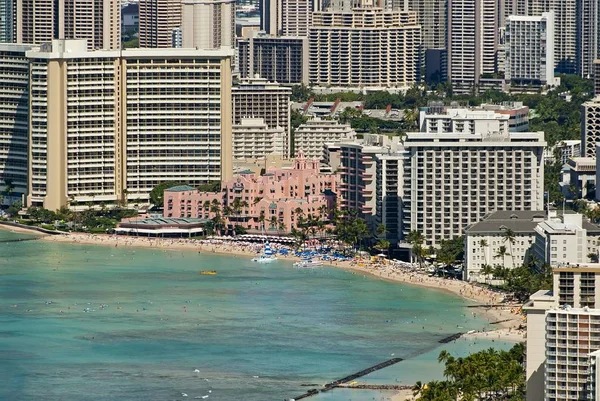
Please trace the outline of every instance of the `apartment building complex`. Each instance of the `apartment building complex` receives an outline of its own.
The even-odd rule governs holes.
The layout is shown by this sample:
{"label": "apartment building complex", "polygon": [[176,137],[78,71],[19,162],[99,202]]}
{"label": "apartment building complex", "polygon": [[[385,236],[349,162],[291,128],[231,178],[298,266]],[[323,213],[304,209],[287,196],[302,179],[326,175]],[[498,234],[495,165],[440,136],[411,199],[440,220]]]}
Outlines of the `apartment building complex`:
{"label": "apartment building complex", "polygon": [[261,24],[260,29],[270,35],[279,36],[293,36],[306,37],[308,33],[307,29],[311,24],[311,16],[313,11],[321,11],[328,3],[322,0],[261,0],[260,4],[261,20]]}
{"label": "apartment building complex", "polygon": [[577,0],[531,0],[528,4],[528,11],[527,15],[534,16],[542,15],[542,13],[553,11],[555,19],[554,27],[555,31],[555,44],[554,48],[555,58],[554,64],[555,72],[571,74],[575,73],[577,38],[577,20],[576,16],[577,4]]}
{"label": "apartment building complex", "polygon": [[266,124],[262,118],[242,118],[240,124],[234,124],[232,129],[233,141],[233,159],[263,159],[273,155],[277,155],[282,158],[287,158],[291,151],[287,147],[290,143],[287,131],[281,127],[275,127],[271,128]]}
{"label": "apartment building complex", "polygon": [[576,3],[576,55],[575,62],[576,74],[584,78],[591,79],[594,75],[594,61],[600,56],[600,43],[598,35],[600,34],[599,20],[600,14],[600,6],[597,1],[591,0],[578,0]]}
{"label": "apartment building complex", "polygon": [[347,141],[351,141],[356,138],[356,133],[349,125],[341,124],[334,120],[323,120],[319,118],[314,118],[301,125],[295,130],[294,137],[294,152],[301,151],[309,158],[313,158],[320,159],[323,154],[323,148],[326,143],[334,143]]}
{"label": "apartment building complex", "polygon": [[410,178],[404,174],[405,169],[408,169],[410,161],[408,154],[401,149],[397,149],[394,151],[384,151],[374,156],[376,162],[375,191],[375,197],[376,201],[375,212],[377,221],[385,225],[387,231],[386,238],[396,242],[402,238],[402,201],[404,188],[410,184],[403,181]]}
{"label": "apartment building complex", "polygon": [[600,343],[600,302],[597,293],[600,264],[589,265],[565,266],[553,269],[553,290],[541,290],[531,296],[529,301],[523,307],[527,314],[527,338],[526,373],[527,401],[582,399],[595,399],[597,385],[595,364]]}
{"label": "apartment building complex", "polygon": [[[0,44],[0,93],[2,93],[2,100],[0,104],[0,150],[0,192],[4,192],[6,180],[11,181],[14,187],[13,192],[17,194],[20,200],[20,195],[27,193],[28,161],[28,113],[29,87],[29,61],[26,56],[26,52],[32,49],[32,45]],[[8,203],[9,199],[3,199]]]}
{"label": "apartment building complex", "polygon": [[68,204],[92,202],[115,202],[123,197],[126,189],[128,200],[147,201],[152,188],[163,181],[188,181],[194,186],[231,177],[231,52],[174,49],[159,51],[141,49],[118,51],[87,51],[85,41],[55,40],[27,53],[30,63],[30,92],[29,107],[30,145],[28,204],[54,210]]}
{"label": "apartment building complex", "polygon": [[181,0],[139,0],[139,47],[144,48],[168,48],[173,47],[173,31],[181,26],[182,22],[181,7]]}
{"label": "apartment building complex", "polygon": [[494,0],[448,0],[448,21],[447,36],[448,66],[447,71],[449,80],[454,91],[458,93],[469,93],[474,86],[478,85],[482,76],[491,77],[497,70],[497,58],[499,39],[499,19],[498,2]]}
{"label": "apartment building complex", "polygon": [[[270,82],[261,78],[256,77],[242,80],[232,89],[233,107],[233,124],[240,125],[243,118],[261,118],[270,129],[278,128],[283,128],[288,141],[291,132],[290,115],[291,117],[290,104],[291,88],[281,86],[274,82]],[[287,142],[284,147],[289,152],[291,144]],[[284,157],[289,158],[291,155],[287,152]]]}
{"label": "apartment building complex", "polygon": [[186,48],[209,49],[217,49],[221,47],[235,47],[235,0],[181,0],[181,13],[182,47]]}
{"label": "apartment building complex", "polygon": [[87,39],[88,49],[120,49],[121,33],[121,8],[119,0],[84,0],[80,1],[70,0],[57,1],[41,0],[21,0],[12,2],[4,2],[12,8],[13,24],[13,39],[8,41],[19,43],[38,44],[51,41],[56,38],[75,39]]}
{"label": "apartment building complex", "polygon": [[365,88],[388,88],[409,87],[418,80],[419,51],[421,42],[421,28],[418,24],[416,12],[400,11],[387,11],[377,8],[362,8],[347,12],[326,11],[313,13],[313,24],[309,31],[309,81],[315,85],[322,86]]}
{"label": "apartment building complex", "polygon": [[253,37],[238,40],[238,61],[241,78],[253,77],[257,74],[266,80],[283,84],[309,84],[308,71],[308,39],[300,37],[277,37],[269,35],[259,34]]}
{"label": "apartment building complex", "polygon": [[16,25],[16,2],[12,0],[4,0],[0,2],[0,43],[10,43],[15,42],[16,36],[15,38],[16,32],[15,33]]}
{"label": "apartment building complex", "polygon": [[469,225],[483,219],[485,215],[495,210],[541,210],[543,206],[543,150],[546,144],[542,132],[490,134],[472,133],[468,134],[446,133],[408,133],[403,146],[410,155],[410,169],[404,173],[410,175],[410,180],[406,180],[402,202],[403,228],[404,236],[414,229],[424,234],[427,245],[437,246],[442,239],[450,239],[462,232]]}
{"label": "apartment building complex", "polygon": [[505,78],[514,87],[521,87],[534,86],[541,87],[558,85],[558,80],[554,78],[554,12],[550,11],[539,16],[508,16],[506,26],[505,39],[506,45]]}

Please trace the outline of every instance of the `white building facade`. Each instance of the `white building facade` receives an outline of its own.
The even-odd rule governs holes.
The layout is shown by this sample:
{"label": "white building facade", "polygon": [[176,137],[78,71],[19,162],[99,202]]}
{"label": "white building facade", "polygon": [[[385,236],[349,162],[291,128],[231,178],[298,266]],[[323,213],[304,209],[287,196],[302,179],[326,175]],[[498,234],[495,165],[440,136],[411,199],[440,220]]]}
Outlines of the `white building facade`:
{"label": "white building facade", "polygon": [[234,159],[263,159],[269,156],[278,156],[282,158],[291,153],[287,147],[290,142],[286,131],[281,127],[269,128],[262,118],[257,119],[242,119],[240,124],[233,125],[233,155]]}
{"label": "white building facade", "polygon": [[403,202],[403,235],[413,230],[423,233],[427,245],[437,246],[440,240],[453,238],[462,234],[466,227],[483,219],[485,215],[495,210],[543,210],[543,150],[546,144],[543,132],[525,133],[521,132],[505,134],[408,133],[403,145],[410,154],[410,180],[406,181]]}
{"label": "white building facade", "polygon": [[541,87],[558,85],[559,81],[554,78],[554,12],[550,11],[539,16],[518,16],[512,15],[507,18],[505,40],[506,45],[505,78],[514,86],[521,87],[534,86]]}
{"label": "white building facade", "polygon": [[314,118],[301,125],[295,130],[294,137],[294,152],[303,151],[307,158],[312,159],[316,158],[321,159],[323,155],[323,148],[326,143],[337,143],[347,141],[351,141],[356,138],[356,132],[348,125],[339,123],[333,120],[323,120],[319,118]]}

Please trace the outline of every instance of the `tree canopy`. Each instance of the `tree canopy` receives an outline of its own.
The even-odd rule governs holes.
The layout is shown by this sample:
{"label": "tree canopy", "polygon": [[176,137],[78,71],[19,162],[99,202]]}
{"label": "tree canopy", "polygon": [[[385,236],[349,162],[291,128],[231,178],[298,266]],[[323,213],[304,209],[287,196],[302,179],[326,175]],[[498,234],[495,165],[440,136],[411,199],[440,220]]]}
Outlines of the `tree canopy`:
{"label": "tree canopy", "polygon": [[499,351],[492,348],[471,354],[464,358],[452,356],[448,351],[442,351],[437,360],[445,365],[444,374],[446,381],[432,381],[426,384],[417,382],[412,389],[417,401],[455,401],[459,399],[466,401],[485,400],[492,401],[525,400],[524,362],[525,348],[523,343],[515,344],[509,351]]}
{"label": "tree canopy", "polygon": [[164,191],[169,188],[180,185],[185,185],[187,184],[182,182],[176,181],[167,181],[161,183],[154,187],[150,193],[150,200],[152,204],[158,207],[163,207],[164,203]]}

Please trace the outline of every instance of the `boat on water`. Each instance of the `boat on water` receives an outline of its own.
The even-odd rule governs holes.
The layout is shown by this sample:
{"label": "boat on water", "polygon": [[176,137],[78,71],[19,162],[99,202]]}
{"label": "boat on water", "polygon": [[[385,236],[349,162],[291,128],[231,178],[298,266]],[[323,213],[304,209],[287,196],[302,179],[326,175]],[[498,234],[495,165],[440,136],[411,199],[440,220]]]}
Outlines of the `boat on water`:
{"label": "boat on water", "polygon": [[203,275],[217,275],[217,272],[215,271],[201,271],[200,274]]}
{"label": "boat on water", "polygon": [[253,258],[252,261],[260,263],[270,263],[277,260],[272,249],[271,250],[270,245],[267,241],[267,243],[265,243],[265,247],[262,255],[256,258]]}
{"label": "boat on water", "polygon": [[303,260],[301,261],[293,263],[295,267],[304,268],[309,268],[321,266],[323,265],[323,262],[319,260]]}

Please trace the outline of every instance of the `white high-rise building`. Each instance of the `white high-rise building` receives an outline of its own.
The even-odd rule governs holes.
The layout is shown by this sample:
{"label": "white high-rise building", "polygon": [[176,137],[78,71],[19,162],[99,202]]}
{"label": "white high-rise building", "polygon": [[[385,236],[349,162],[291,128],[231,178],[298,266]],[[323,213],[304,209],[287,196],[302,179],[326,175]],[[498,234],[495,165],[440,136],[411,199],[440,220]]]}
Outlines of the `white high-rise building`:
{"label": "white high-rise building", "polygon": [[55,40],[27,53],[30,63],[30,91],[29,108],[30,130],[28,205],[54,210],[72,203],[102,202],[113,203],[121,199],[147,201],[151,190],[162,181],[184,181],[197,185],[229,178],[232,174],[231,135],[231,51],[213,50],[171,49],[167,50],[137,49],[118,51],[88,51],[85,41]]}
{"label": "white high-rise building", "polygon": [[539,16],[508,16],[506,23],[506,43],[505,78],[514,86],[528,86],[532,85],[541,87],[558,85],[558,79],[554,79],[554,12],[550,11]]}
{"label": "white high-rise building", "polygon": [[527,401],[589,400],[596,400],[597,382],[596,351],[600,350],[600,298],[597,293],[600,282],[600,264],[565,266],[553,269],[553,288],[539,291],[531,296],[529,301],[522,307],[527,314],[527,342],[526,369]]}
{"label": "white high-rise building", "polygon": [[221,47],[227,47],[231,48],[235,47],[235,0],[182,0],[181,5],[182,27],[182,47],[186,48],[209,49],[217,49]]}
{"label": "white high-rise building", "polygon": [[301,125],[295,130],[294,137],[294,152],[302,151],[308,158],[313,159],[315,158],[320,159],[323,154],[323,148],[325,143],[335,143],[354,140],[356,136],[355,131],[348,125],[344,124],[340,124],[336,121],[332,120],[322,120],[319,118],[314,118]]}
{"label": "white high-rise building", "polygon": [[467,226],[481,220],[487,214],[495,210],[543,210],[543,150],[546,144],[543,132],[510,133],[408,133],[403,145],[410,155],[410,168],[404,173],[410,176],[410,180],[405,180],[402,203],[403,229],[404,236],[414,229],[424,234],[427,245],[437,246],[442,239],[451,239],[461,234]]}
{"label": "white high-rise building", "polygon": [[527,15],[534,16],[542,15],[542,13],[553,11],[554,15],[555,44],[554,49],[555,60],[554,64],[556,73],[574,74],[576,70],[577,26],[577,2],[583,0],[528,0],[528,11]]}
{"label": "white high-rise building", "polygon": [[322,0],[260,0],[261,24],[261,30],[271,35],[278,36],[289,36],[306,37],[308,34],[308,28],[311,24],[311,13],[317,11],[321,11],[325,8],[322,6],[327,4]]}
{"label": "white high-rise building", "polygon": [[498,4],[497,0],[448,0],[448,26],[447,30],[448,38],[448,78],[452,85],[453,90],[459,93],[470,93],[479,82],[482,77],[491,77],[496,71],[498,51],[500,37]]}
{"label": "white high-rise building", "polygon": [[181,0],[139,0],[139,47],[144,48],[168,48],[172,47],[173,41],[173,30],[181,27]]}

